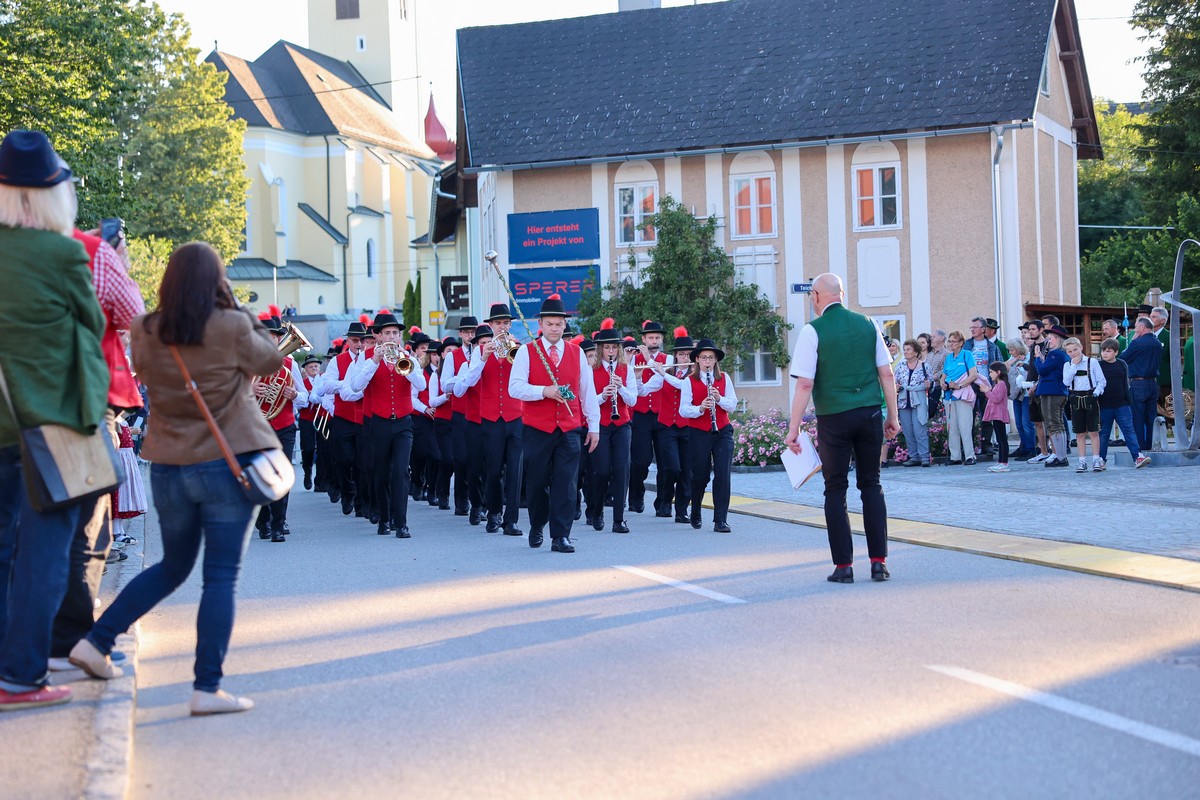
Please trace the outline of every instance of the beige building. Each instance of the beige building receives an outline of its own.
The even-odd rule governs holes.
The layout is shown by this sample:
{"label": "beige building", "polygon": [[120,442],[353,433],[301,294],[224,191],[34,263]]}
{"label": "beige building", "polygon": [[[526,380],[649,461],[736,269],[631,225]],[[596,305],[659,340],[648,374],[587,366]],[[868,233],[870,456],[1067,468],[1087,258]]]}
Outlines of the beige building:
{"label": "beige building", "polygon": [[[496,249],[511,269],[507,222],[513,214],[576,209],[598,210],[598,257],[528,266],[598,265],[602,280],[639,281],[639,270],[627,268],[629,253],[645,264],[655,241],[637,227],[665,194],[677,199],[699,216],[716,215],[742,281],[755,283],[796,331],[811,315],[805,284],[825,270],[844,277],[849,305],[877,319],[892,336],[907,338],[936,327],[965,329],[972,315],[996,316],[1009,336],[1023,320],[1025,303],[1079,303],[1076,160],[1101,156],[1072,0],[1026,0],[1002,9],[981,0],[964,0],[949,18],[923,4],[864,2],[861,13],[839,4],[836,14],[816,2],[803,9],[783,0],[730,0],[720,3],[460,31],[459,171],[476,181],[481,250]],[[764,353],[744,353],[738,391],[756,411],[786,403],[791,382]],[[502,291],[483,275],[483,295]],[[499,59],[501,52],[527,52],[523,60]]]}
{"label": "beige building", "polygon": [[244,250],[228,269],[232,281],[253,291],[252,305],[262,310],[270,303],[294,307],[317,347],[344,330],[346,315],[400,305],[407,285],[422,275],[422,307],[426,312],[440,308],[436,272],[455,273],[453,248],[441,254],[437,265],[427,245],[434,177],[453,154],[453,143],[447,153],[445,132],[427,144],[417,88],[416,31],[404,0],[308,0],[310,49],[281,40],[252,62],[215,50],[207,59],[229,75],[225,96],[237,116],[248,121],[243,152],[251,185],[247,198],[247,223]]}

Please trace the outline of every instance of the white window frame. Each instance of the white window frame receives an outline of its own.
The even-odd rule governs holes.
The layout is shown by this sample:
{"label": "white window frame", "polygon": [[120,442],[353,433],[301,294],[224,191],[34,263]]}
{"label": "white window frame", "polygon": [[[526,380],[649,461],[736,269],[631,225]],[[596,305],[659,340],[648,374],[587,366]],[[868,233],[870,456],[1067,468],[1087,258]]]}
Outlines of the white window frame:
{"label": "white window frame", "polygon": [[635,267],[631,269],[628,263],[629,252],[622,253],[615,259],[614,268],[614,274],[617,282],[624,282],[634,288],[640,288],[644,282],[643,269],[653,261],[650,253],[646,251],[633,253],[637,263]]}
{"label": "white window frame", "polygon": [[[777,238],[779,226],[775,175],[772,171],[765,173],[730,174],[729,223],[730,236],[731,240],[739,240],[763,238]],[[751,188],[751,203],[749,207],[751,214],[751,232],[741,232],[737,231],[737,181],[750,180]],[[755,184],[760,179],[770,179],[770,207],[772,216],[773,230],[769,233],[764,233],[758,230],[758,211],[764,206],[758,205]]]}
{"label": "white window frame", "polygon": [[[614,186],[614,210],[615,236],[617,247],[625,248],[643,246],[654,246],[657,242],[657,229],[653,239],[645,239],[645,231],[640,228],[648,216],[653,216],[657,211],[657,205],[661,198],[658,181],[618,184]],[[622,190],[633,190],[635,199],[633,216],[634,224],[634,241],[628,242],[621,239],[623,229],[621,223],[622,218],[620,198]],[[654,191],[654,210],[648,214],[641,210],[641,198],[643,191],[648,188]]]}
{"label": "white window frame", "polygon": [[[782,385],[782,370],[771,360],[772,356],[769,351],[755,351],[741,355],[742,365],[737,371],[734,377],[738,388],[747,387],[777,387]],[[754,359],[756,379],[750,380],[745,377],[745,367],[750,359]],[[765,379],[761,376],[766,372],[764,365],[768,365],[775,375],[770,379]]]}
{"label": "white window frame", "polygon": [[881,331],[885,335],[889,335],[885,323],[889,321],[895,321],[899,323],[899,337],[894,340],[902,346],[904,341],[909,338],[907,330],[907,322],[905,314],[884,314],[882,315],[873,315],[869,317],[875,321]]}
{"label": "white window frame", "polygon": [[[779,254],[777,248],[771,245],[737,247],[730,255],[735,267],[735,283],[740,284],[752,283],[758,286],[761,295],[770,301],[777,311],[780,306],[777,285],[779,262]],[[771,281],[767,283],[757,281],[759,267],[769,267]],[[746,280],[747,268],[753,271],[754,280]]]}
{"label": "white window frame", "polygon": [[[902,229],[903,225],[901,163],[897,161],[854,165],[851,176],[853,204],[854,232],[862,232],[897,230]],[[889,168],[894,169],[896,178],[896,222],[892,224],[882,224],[864,225],[860,218],[859,202],[863,199],[860,195],[858,175],[860,171],[869,170],[873,172],[873,185],[881,189],[880,171]],[[874,195],[875,220],[880,220],[882,216],[882,204],[883,194]]]}

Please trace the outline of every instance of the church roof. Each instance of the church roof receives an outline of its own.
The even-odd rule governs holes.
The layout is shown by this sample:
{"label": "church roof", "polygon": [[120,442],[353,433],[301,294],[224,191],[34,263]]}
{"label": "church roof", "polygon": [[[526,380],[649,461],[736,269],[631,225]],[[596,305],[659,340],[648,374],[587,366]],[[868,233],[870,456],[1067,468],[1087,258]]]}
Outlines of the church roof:
{"label": "church roof", "polygon": [[430,94],[428,110],[424,120],[425,142],[438,156],[444,162],[454,161],[456,157],[456,142],[450,138],[443,124],[438,117],[434,102],[433,94]]}
{"label": "church roof", "polygon": [[424,143],[413,141],[402,132],[386,102],[353,65],[281,40],[252,62],[227,53],[213,51],[205,60],[229,74],[224,99],[232,106],[235,116],[245,120],[251,127],[267,127],[307,135],[340,135],[423,159],[435,159],[435,153]]}
{"label": "church roof", "polygon": [[[721,2],[459,30],[458,37],[460,108],[466,167],[529,164],[942,128],[970,127],[1032,119],[1039,96],[1039,81],[1055,16],[1057,0],[730,0]],[[1080,53],[1072,53],[1078,67],[1071,98],[1077,115],[1082,157],[1100,149]],[[1074,2],[1063,0],[1064,14],[1074,27]]]}

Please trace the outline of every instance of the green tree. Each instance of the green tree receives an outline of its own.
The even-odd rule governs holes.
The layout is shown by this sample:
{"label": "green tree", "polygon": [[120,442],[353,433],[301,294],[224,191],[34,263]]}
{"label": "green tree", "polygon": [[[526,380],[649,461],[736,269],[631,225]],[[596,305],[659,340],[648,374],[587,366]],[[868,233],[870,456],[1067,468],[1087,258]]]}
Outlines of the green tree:
{"label": "green tree", "polygon": [[132,238],[127,241],[128,254],[130,265],[129,274],[138,284],[148,312],[156,307],[159,288],[170,256],[173,250],[172,242],[152,236],[141,238]]}
{"label": "green tree", "polygon": [[402,309],[403,320],[405,329],[410,329],[412,326],[420,324],[420,317],[413,284],[410,279],[406,284]]}
{"label": "green tree", "polygon": [[1138,0],[1130,24],[1143,32],[1142,40],[1148,43],[1148,52],[1142,59],[1149,101],[1154,105],[1143,128],[1148,146],[1152,179],[1148,184],[1147,207],[1151,224],[1159,224],[1174,212],[1179,195],[1200,196],[1200,5],[1192,0]]}
{"label": "green tree", "polygon": [[[786,333],[792,326],[780,317],[756,285],[736,282],[734,263],[728,254],[716,243],[717,222],[715,217],[697,221],[683,205],[668,196],[661,200],[658,211],[643,227],[656,230],[656,245],[651,251],[652,262],[642,269],[640,286],[615,281],[606,286],[607,299],[598,289],[584,294],[579,303],[579,315],[586,330],[598,329],[600,317],[613,317],[619,329],[638,330],[646,318],[661,321],[667,329],[684,324],[694,338],[711,338],[731,356],[735,365],[747,354],[759,351],[770,352],[779,366],[787,365]],[[630,267],[637,263],[631,254]]]}
{"label": "green tree", "polygon": [[414,302],[416,322],[413,324],[421,325],[424,318],[422,298],[422,292],[421,273],[418,271],[414,292]]}
{"label": "green tree", "polygon": [[[1078,182],[1079,221],[1081,225],[1123,226],[1137,224],[1143,220],[1147,168],[1142,131],[1146,118],[1144,114],[1133,114],[1123,106],[1111,103],[1103,98],[1096,98],[1094,108],[1105,158],[1079,161]],[[1079,232],[1081,254],[1086,256],[1107,238],[1121,233],[1120,228],[1085,228]]]}

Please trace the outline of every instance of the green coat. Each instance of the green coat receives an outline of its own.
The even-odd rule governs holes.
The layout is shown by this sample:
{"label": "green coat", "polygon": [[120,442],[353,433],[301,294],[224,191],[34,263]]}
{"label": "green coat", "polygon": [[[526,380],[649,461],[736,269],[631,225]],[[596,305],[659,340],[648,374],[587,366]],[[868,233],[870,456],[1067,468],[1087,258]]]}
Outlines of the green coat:
{"label": "green coat", "polygon": [[[22,428],[56,423],[86,434],[93,432],[106,412],[109,374],[100,345],[106,322],[96,297],[86,252],[78,241],[58,233],[0,226],[0,342],[0,363]],[[18,443],[17,429],[6,403],[0,402],[0,448]]]}

